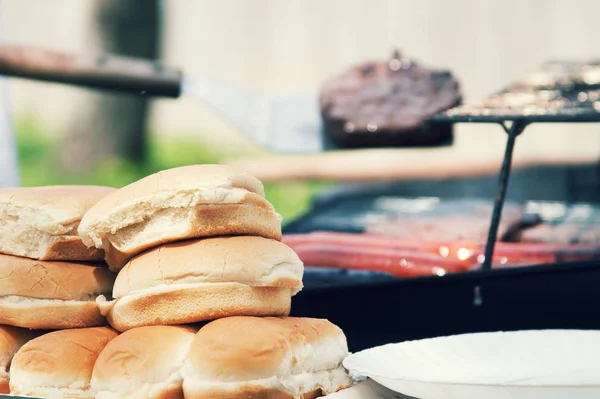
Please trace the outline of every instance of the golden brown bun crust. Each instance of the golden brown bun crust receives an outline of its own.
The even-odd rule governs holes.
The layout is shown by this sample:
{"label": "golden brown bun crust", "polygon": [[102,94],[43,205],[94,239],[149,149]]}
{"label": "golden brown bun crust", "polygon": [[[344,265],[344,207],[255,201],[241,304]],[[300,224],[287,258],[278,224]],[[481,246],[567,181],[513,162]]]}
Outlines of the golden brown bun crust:
{"label": "golden brown bun crust", "polygon": [[75,261],[104,262],[104,251],[99,249],[86,247],[79,236],[62,236],[53,240],[51,245],[48,246],[47,250],[43,256],[39,257],[39,260],[58,261]]}
{"label": "golden brown bun crust", "polygon": [[246,172],[226,165],[193,165],[159,172],[131,184],[105,197],[89,210],[82,220],[78,231],[86,245],[104,249],[107,262],[112,270],[119,271],[129,259],[145,250],[165,243],[192,238],[228,235],[256,235],[281,240],[281,217],[264,197],[264,189],[261,182]]}
{"label": "golden brown bun crust", "polygon": [[253,236],[234,236],[191,240],[166,244],[142,253],[131,260],[117,277],[113,290],[113,297],[120,298],[133,292],[166,284],[173,286],[177,284],[234,282],[259,287],[267,287],[290,288],[295,295],[302,287],[303,264],[294,251],[280,241]]}
{"label": "golden brown bun crust", "polygon": [[76,387],[82,390],[88,389],[94,365],[99,354],[109,342],[117,336],[117,332],[107,327],[88,328],[65,330],[52,332],[41,336],[30,341],[21,348],[14,357],[11,367],[11,376],[10,385],[12,394],[25,394],[30,395],[48,388],[57,388]]}
{"label": "golden brown bun crust", "polygon": [[164,290],[129,296],[106,305],[101,304],[102,298],[98,299],[99,305],[111,325],[119,331],[125,331],[137,327],[152,325],[171,325],[195,323],[225,317],[237,315],[268,316],[285,316],[289,315],[291,304],[291,294],[290,289],[282,288],[258,287],[252,287],[236,283],[224,283],[220,284],[209,284],[180,288],[175,286]]}
{"label": "golden brown bun crust", "polygon": [[171,384],[168,386],[158,388],[154,386],[154,392],[150,393],[126,392],[125,393],[121,392],[103,391],[96,393],[94,399],[184,399],[183,389],[180,382],[179,384]]}
{"label": "golden brown bun crust", "polygon": [[110,293],[114,282],[115,275],[103,267],[74,263],[42,261],[0,254],[0,297],[13,295],[32,298],[45,299],[76,300],[86,300],[94,295]]}
{"label": "golden brown bun crust", "polygon": [[0,299],[0,324],[4,324],[9,325],[33,329],[48,330],[77,328],[102,326],[107,324],[106,318],[100,313],[97,304],[93,301],[59,301],[39,299],[23,299],[27,302],[24,304],[18,302],[19,298],[16,303]]}
{"label": "golden brown bun crust", "polygon": [[[289,354],[292,347],[315,346],[319,340],[345,338],[342,331],[328,320],[290,317],[242,317],[222,318],[209,323],[200,330],[193,341],[188,360],[194,369],[205,377],[224,382],[233,382],[263,379],[276,375],[279,368]],[[229,370],[223,374],[221,370]]]}
{"label": "golden brown bun crust", "polygon": [[98,186],[47,186],[37,187],[0,188],[0,221],[5,226],[0,228],[0,253],[22,256],[43,260],[92,261],[99,261],[103,259],[104,255],[103,251],[93,248],[87,248],[83,243],[77,232],[78,225],[84,214],[99,200],[116,189]]}
{"label": "golden brown bun crust", "polygon": [[107,345],[98,358],[94,367],[92,378],[92,387],[98,398],[125,398],[129,397],[140,398],[183,398],[182,383],[180,370],[187,354],[197,328],[190,326],[149,326],[130,330],[122,334]]}
{"label": "golden brown bun crust", "polygon": [[181,344],[186,342],[191,343],[198,328],[190,326],[146,326],[127,331],[119,335],[118,339],[112,341],[99,356],[94,368],[93,377],[95,382],[106,382],[116,378],[122,378],[145,374],[155,368],[159,368],[168,360],[165,356],[178,349]]}
{"label": "golden brown bun crust", "polygon": [[97,326],[107,324],[94,301],[97,295],[110,293],[115,276],[107,268],[75,263],[40,261],[7,255],[0,255],[0,323],[35,329],[56,329]]}
{"label": "golden brown bun crust", "polygon": [[8,326],[0,325],[0,394],[5,394],[10,393],[8,373],[10,364],[14,355],[19,349],[24,344],[35,336],[35,334],[29,330]]}
{"label": "golden brown bun crust", "polygon": [[0,374],[3,370],[7,371],[13,356],[21,346],[34,337],[36,335],[29,330],[10,326],[0,325]]}
{"label": "golden brown bun crust", "polygon": [[[255,387],[250,387],[241,389],[233,394],[229,391],[223,391],[216,389],[214,391],[198,393],[187,391],[185,391],[185,399],[296,399],[290,393],[275,389],[267,389]],[[315,390],[304,394],[298,399],[315,399],[326,395],[321,389],[317,389]]]}

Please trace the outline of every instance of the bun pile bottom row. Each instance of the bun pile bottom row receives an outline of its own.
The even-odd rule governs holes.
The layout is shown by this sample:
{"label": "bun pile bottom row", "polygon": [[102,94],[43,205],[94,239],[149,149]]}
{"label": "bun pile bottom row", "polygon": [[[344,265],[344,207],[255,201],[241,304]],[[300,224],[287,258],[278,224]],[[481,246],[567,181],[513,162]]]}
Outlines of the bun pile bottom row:
{"label": "bun pile bottom row", "polygon": [[243,171],[223,165],[195,165],[162,171],[119,189],[90,186],[62,186],[0,189],[0,393],[49,398],[255,398],[304,399],[320,397],[352,385],[341,363],[349,350],[343,331],[327,320],[289,317],[292,297],[302,289],[303,264],[293,250],[281,242],[281,217],[265,198],[262,182]]}

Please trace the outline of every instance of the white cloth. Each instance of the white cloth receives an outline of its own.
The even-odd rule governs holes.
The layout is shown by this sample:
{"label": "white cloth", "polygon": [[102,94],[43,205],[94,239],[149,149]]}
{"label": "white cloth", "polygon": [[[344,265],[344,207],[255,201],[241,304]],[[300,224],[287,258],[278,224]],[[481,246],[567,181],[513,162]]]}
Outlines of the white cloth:
{"label": "white cloth", "polygon": [[[18,186],[20,182],[18,168],[17,150],[12,123],[10,116],[10,112],[8,98],[8,89],[6,79],[0,77],[0,187],[5,187]],[[2,26],[0,26],[0,41],[2,36]],[[2,4],[0,1],[0,8]]]}

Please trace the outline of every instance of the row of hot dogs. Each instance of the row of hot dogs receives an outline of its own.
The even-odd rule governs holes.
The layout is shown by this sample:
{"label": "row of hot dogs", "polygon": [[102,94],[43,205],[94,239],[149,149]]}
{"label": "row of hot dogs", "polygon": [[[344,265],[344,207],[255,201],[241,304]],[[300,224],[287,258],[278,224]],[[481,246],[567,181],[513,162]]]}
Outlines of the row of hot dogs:
{"label": "row of hot dogs", "polygon": [[[426,241],[363,233],[359,234],[332,232],[315,232],[306,234],[289,234],[284,236],[283,241],[297,253],[306,267],[328,267],[355,270],[365,270],[388,273],[398,277],[411,277],[461,272],[479,268],[484,261],[485,244],[468,241]],[[592,259],[600,257],[600,247],[590,244],[514,243],[496,242],[492,263],[493,268],[532,265]]]}

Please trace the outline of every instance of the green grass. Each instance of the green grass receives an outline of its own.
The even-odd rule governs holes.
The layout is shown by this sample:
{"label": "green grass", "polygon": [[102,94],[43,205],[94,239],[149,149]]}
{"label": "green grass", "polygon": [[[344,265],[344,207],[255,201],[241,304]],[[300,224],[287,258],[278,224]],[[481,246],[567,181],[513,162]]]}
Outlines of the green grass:
{"label": "green grass", "polygon": [[[146,162],[142,165],[118,158],[105,160],[90,172],[82,173],[77,171],[61,172],[56,167],[58,140],[44,132],[36,123],[26,119],[19,119],[16,124],[17,139],[20,161],[22,186],[37,186],[63,184],[75,184],[102,185],[114,187],[121,187],[157,171],[184,165],[197,164],[219,163],[225,155],[214,150],[206,148],[202,143],[190,140],[162,140],[152,136],[149,145],[149,151]],[[267,198],[287,221],[304,212],[309,208],[312,196],[327,184],[315,182],[284,182],[280,183],[265,183],[265,190]]]}

